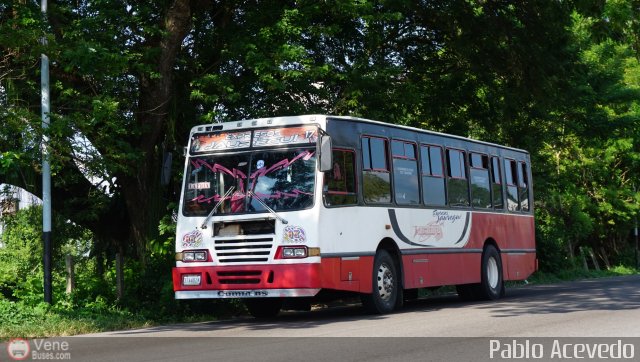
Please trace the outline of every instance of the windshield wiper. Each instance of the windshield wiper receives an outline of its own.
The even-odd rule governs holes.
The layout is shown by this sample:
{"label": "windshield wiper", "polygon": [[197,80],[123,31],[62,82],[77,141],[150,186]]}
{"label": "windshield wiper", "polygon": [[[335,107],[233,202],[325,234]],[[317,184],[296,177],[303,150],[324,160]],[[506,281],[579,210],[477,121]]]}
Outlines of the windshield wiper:
{"label": "windshield wiper", "polygon": [[255,197],[256,200],[271,213],[279,220],[284,224],[288,224],[288,221],[280,216],[272,209],[258,196],[253,191],[249,190],[247,194],[247,196],[251,197]]}
{"label": "windshield wiper", "polygon": [[201,229],[206,229],[207,227],[206,225],[210,219],[224,201],[234,190],[236,186],[231,186],[227,192],[225,193],[212,210],[208,215],[201,226]]}

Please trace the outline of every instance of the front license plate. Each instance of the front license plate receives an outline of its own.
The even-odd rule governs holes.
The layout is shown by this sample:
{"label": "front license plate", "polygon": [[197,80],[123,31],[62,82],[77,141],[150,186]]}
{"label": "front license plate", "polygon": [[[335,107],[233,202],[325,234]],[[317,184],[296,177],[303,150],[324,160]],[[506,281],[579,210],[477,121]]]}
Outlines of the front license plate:
{"label": "front license plate", "polygon": [[183,275],[182,278],[182,284],[185,286],[196,286],[201,284],[201,275]]}

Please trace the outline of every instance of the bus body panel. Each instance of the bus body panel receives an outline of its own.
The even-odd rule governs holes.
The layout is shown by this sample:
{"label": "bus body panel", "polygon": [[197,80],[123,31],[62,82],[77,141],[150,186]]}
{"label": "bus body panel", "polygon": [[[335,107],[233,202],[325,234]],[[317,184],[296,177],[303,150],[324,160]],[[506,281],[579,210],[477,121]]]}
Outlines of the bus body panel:
{"label": "bus body panel", "polygon": [[[371,293],[374,257],[381,244],[390,245],[398,259],[403,285],[407,289],[462,284],[479,283],[483,248],[488,243],[494,244],[500,253],[504,280],[523,280],[535,271],[537,266],[535,243],[530,158],[526,151],[434,132],[425,131],[354,118],[313,115],[252,120],[194,127],[191,133],[218,130],[227,132],[308,124],[316,124],[332,137],[333,149],[345,150],[355,153],[356,204],[336,207],[326,205],[323,192],[327,174],[316,172],[314,188],[314,203],[311,208],[295,211],[276,211],[278,216],[289,221],[286,225],[269,212],[213,215],[206,229],[201,228],[204,217],[185,216],[182,210],[185,194],[181,198],[176,237],[176,255],[188,250],[207,250],[209,259],[201,262],[177,262],[172,274],[177,299],[199,298],[312,297],[323,289],[364,293]],[[506,159],[525,164],[529,211],[515,211],[504,208],[483,208],[418,205],[397,205],[394,200],[387,204],[367,204],[363,197],[363,170],[361,141],[363,136],[384,138],[389,142],[397,140],[413,144],[418,152],[424,145],[437,145],[443,150],[455,149],[497,158],[503,167]],[[220,237],[212,231],[216,223],[242,223],[265,219],[276,225],[270,235]],[[259,238],[268,248],[268,255],[259,261],[242,261],[246,254],[231,262],[224,254],[227,243],[237,242],[245,246]],[[302,259],[276,259],[281,246],[299,246],[319,249],[319,255]],[[183,278],[189,275],[200,275],[200,285],[183,285]],[[503,168],[501,176],[501,197],[506,200],[508,192]],[[304,239],[286,237],[293,231],[303,234]],[[390,168],[391,188],[395,187],[394,174]],[[185,164],[185,189],[189,158]],[[420,164],[418,154],[415,161]]]}

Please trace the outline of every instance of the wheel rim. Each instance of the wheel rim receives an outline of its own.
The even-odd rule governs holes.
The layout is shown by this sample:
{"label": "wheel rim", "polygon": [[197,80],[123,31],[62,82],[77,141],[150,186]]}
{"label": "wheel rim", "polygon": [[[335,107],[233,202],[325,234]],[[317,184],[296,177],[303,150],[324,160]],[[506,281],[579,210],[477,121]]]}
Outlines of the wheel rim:
{"label": "wheel rim", "polygon": [[394,289],[394,278],[393,274],[391,270],[387,264],[381,264],[378,270],[377,277],[377,284],[379,295],[382,300],[387,301],[391,299]]}
{"label": "wheel rim", "polygon": [[496,289],[498,286],[499,278],[498,267],[496,259],[492,257],[488,260],[486,269],[487,275],[487,281],[489,285],[492,289]]}

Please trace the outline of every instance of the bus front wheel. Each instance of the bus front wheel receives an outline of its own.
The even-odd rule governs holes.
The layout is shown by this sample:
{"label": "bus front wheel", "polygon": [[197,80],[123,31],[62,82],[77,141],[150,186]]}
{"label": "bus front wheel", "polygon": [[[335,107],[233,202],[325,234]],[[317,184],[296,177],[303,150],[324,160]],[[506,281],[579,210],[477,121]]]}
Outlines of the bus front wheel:
{"label": "bus front wheel", "polygon": [[398,303],[398,299],[400,295],[399,288],[401,288],[395,262],[388,252],[384,250],[379,250],[374,259],[374,264],[372,276],[372,294],[363,294],[361,298],[364,307],[369,313],[379,314],[388,313],[394,310]]}

